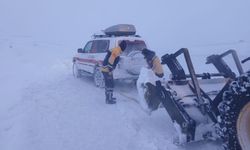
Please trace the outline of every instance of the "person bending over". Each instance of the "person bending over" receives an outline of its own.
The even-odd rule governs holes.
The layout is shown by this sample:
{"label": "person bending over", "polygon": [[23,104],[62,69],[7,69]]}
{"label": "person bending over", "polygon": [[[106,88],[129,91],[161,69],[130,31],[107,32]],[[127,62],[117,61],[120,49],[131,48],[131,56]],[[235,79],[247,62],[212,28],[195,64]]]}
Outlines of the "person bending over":
{"label": "person bending over", "polygon": [[102,72],[104,77],[105,83],[105,88],[106,104],[115,104],[116,102],[116,98],[113,97],[114,82],[113,79],[113,70],[114,70],[116,66],[119,61],[121,53],[126,49],[127,45],[126,41],[124,40],[120,42],[118,46],[114,48],[110,51],[108,51],[105,57],[103,62],[103,66],[101,69]]}

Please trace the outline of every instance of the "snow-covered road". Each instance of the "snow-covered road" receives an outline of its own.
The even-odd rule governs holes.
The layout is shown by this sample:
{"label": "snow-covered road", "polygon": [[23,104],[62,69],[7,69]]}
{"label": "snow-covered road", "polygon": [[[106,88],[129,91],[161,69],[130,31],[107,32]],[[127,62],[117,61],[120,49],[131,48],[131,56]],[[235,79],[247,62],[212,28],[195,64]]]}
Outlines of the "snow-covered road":
{"label": "snow-covered road", "polygon": [[70,51],[62,45],[41,44],[41,43],[22,41],[20,42],[10,41],[14,45],[10,46],[10,42],[1,45],[0,64],[1,68],[0,83],[1,98],[0,115],[0,149],[3,150],[91,150],[104,150],[108,149],[117,150],[198,150],[216,150],[220,148],[220,142],[205,141],[193,143],[185,146],[177,146],[173,144],[172,137],[176,133],[169,117],[164,109],[159,109],[150,116],[143,112],[138,104],[132,100],[118,93],[122,92],[137,98],[134,85],[129,83],[123,84],[117,84],[115,94],[117,101],[117,105],[108,105],[104,103],[104,90],[94,86],[91,78],[87,77],[82,79],[77,79],[73,77],[71,67],[71,60],[74,50]]}
{"label": "snow-covered road", "polygon": [[[65,73],[61,78],[45,83],[38,83],[30,85],[23,90],[21,101],[10,108],[6,117],[1,119],[3,126],[1,124],[2,145],[4,149],[62,149],[69,149],[73,150],[86,149],[94,149],[98,150],[113,149],[125,150],[130,149],[134,150],[143,149],[149,150],[168,149],[187,149],[178,147],[172,144],[172,136],[175,132],[172,124],[164,109],[158,111],[149,116],[142,111],[139,105],[132,101],[123,97],[116,93],[118,98],[118,105],[105,105],[103,95],[103,89],[95,88],[89,78],[80,80],[73,78],[71,74]],[[214,144],[204,144],[210,149],[215,148]],[[197,149],[205,148],[199,144],[193,144]]]}

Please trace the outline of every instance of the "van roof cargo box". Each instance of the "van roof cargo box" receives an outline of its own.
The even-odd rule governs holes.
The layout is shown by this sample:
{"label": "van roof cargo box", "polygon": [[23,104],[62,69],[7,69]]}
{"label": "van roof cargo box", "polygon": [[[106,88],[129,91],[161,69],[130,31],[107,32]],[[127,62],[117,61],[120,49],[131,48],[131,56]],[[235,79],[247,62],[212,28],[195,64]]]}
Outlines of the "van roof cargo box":
{"label": "van roof cargo box", "polygon": [[116,25],[106,28],[104,31],[105,34],[111,36],[124,36],[135,35],[136,33],[136,29],[134,25],[128,24],[120,24]]}

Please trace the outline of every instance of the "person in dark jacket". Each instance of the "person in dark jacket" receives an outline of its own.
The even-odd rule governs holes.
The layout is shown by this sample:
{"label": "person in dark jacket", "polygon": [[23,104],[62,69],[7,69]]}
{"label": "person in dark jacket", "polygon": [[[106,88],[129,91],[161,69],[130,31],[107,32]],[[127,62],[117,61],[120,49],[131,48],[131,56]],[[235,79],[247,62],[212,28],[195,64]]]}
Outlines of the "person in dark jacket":
{"label": "person in dark jacket", "polygon": [[163,68],[161,64],[160,60],[156,55],[154,51],[144,48],[142,51],[142,55],[143,55],[145,60],[146,60],[148,67],[148,68],[152,69],[152,70],[155,74],[157,77],[162,78],[164,75]]}
{"label": "person in dark jacket", "polygon": [[161,90],[161,83],[160,78],[163,78],[164,74],[162,65],[159,58],[156,55],[154,51],[150,50],[145,48],[145,49],[142,50],[142,54],[147,63],[149,69],[151,69],[154,73],[157,78],[158,76],[158,79],[156,78],[155,86],[151,85],[153,84],[148,85],[148,89],[150,87],[152,94],[151,92],[151,97],[150,99],[146,99],[147,105],[148,103],[148,107],[150,110],[150,112],[157,109],[161,101],[160,102]]}
{"label": "person in dark jacket", "polygon": [[113,78],[113,71],[118,63],[120,58],[120,54],[126,49],[127,45],[126,41],[124,40],[120,42],[118,46],[114,48],[110,51],[108,51],[105,57],[103,62],[103,66],[101,69],[102,72],[104,77],[105,83],[105,89],[106,103],[109,104],[114,104],[116,103],[116,99],[113,96],[114,83]]}

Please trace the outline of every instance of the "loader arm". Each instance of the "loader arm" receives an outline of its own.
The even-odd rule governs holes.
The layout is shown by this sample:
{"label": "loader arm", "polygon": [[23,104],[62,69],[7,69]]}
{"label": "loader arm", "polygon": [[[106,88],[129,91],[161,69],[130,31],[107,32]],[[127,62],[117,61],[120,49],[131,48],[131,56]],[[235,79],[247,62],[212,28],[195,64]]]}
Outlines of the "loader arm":
{"label": "loader arm", "polygon": [[225,78],[229,78],[228,77],[233,79],[237,76],[235,74],[223,59],[225,57],[231,54],[232,56],[238,71],[240,75],[244,73],[243,69],[238,56],[235,50],[229,50],[221,54],[217,55],[211,55],[207,57],[207,60],[206,64],[213,64],[220,73],[223,73]]}
{"label": "loader arm", "polygon": [[196,124],[195,120],[193,120],[185,110],[181,104],[173,97],[170,91],[171,90],[166,89],[162,86],[160,84],[156,85],[157,90],[159,93],[157,94],[161,96],[159,97],[164,107],[168,113],[173,122],[178,124],[180,127],[181,128],[175,130],[181,130],[181,132],[184,136],[185,134],[185,139],[182,139],[186,142],[190,142],[195,140],[195,134]]}
{"label": "loader arm", "polygon": [[[204,107],[205,102],[203,98],[202,97],[200,88],[197,77],[195,73],[195,72],[188,49],[187,48],[183,48],[172,54],[167,54],[163,56],[162,57],[162,64],[166,64],[174,75],[175,76],[181,76],[175,73],[182,73],[181,77],[182,77],[181,79],[185,80],[187,76],[186,75],[183,69],[180,64],[176,58],[182,54],[183,54],[189,71],[193,86],[194,86],[194,94],[196,95],[198,104],[199,104],[201,112],[204,114],[206,114],[205,105]],[[174,66],[174,64],[176,64],[179,66]],[[176,71],[176,68],[180,70]],[[178,77],[177,80],[179,80]],[[176,72],[173,72],[174,71]]]}
{"label": "loader arm", "polygon": [[250,57],[247,58],[241,61],[241,63],[244,63],[250,60]]}

